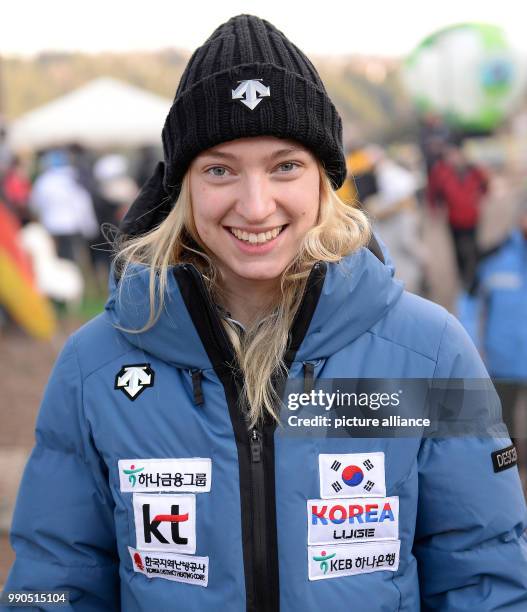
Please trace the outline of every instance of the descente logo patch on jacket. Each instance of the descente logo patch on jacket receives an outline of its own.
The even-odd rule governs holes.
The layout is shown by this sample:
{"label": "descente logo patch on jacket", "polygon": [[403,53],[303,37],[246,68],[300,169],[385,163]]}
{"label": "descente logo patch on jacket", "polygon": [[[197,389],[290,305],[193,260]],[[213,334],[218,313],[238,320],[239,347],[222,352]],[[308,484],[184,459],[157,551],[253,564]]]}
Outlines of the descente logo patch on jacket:
{"label": "descente logo patch on jacket", "polygon": [[115,377],[114,389],[122,391],[129,400],[134,401],[141,395],[144,390],[154,385],[155,373],[148,362],[140,364],[135,364],[123,365]]}

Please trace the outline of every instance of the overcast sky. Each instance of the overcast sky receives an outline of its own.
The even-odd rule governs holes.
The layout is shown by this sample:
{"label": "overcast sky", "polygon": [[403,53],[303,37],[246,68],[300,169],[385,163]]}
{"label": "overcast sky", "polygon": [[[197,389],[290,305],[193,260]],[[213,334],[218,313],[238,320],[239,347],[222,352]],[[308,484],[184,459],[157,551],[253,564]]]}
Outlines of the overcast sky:
{"label": "overcast sky", "polygon": [[526,10],[522,0],[318,0],[34,0],[2,0],[0,18],[0,53],[26,55],[45,50],[117,51],[148,50],[169,47],[192,50],[203,42],[216,26],[239,13],[253,13],[271,21],[307,53],[323,55],[355,53],[394,56],[406,55],[424,36],[443,26],[466,21],[479,21],[502,26],[515,46],[527,55]]}

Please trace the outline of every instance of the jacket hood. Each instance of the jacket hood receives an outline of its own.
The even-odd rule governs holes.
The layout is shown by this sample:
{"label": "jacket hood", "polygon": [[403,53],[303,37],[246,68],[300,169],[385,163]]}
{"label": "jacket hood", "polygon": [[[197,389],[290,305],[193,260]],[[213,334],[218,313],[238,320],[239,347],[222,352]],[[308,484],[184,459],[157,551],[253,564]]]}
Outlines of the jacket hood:
{"label": "jacket hood", "polygon": [[[297,361],[315,360],[329,356],[344,347],[369,329],[386,314],[399,298],[403,290],[401,283],[393,279],[393,266],[383,263],[368,248],[362,248],[356,252],[345,257],[338,263],[320,262],[325,271],[321,292],[312,319],[296,356]],[[106,310],[113,324],[119,327],[126,338],[132,345],[171,364],[188,369],[209,369],[212,364],[188,311],[175,272],[180,265],[169,268],[164,308],[156,323],[147,331],[136,333],[132,332],[146,325],[150,314],[149,299],[149,270],[143,266],[135,266],[118,285],[112,273],[110,284],[110,296],[106,306]]]}

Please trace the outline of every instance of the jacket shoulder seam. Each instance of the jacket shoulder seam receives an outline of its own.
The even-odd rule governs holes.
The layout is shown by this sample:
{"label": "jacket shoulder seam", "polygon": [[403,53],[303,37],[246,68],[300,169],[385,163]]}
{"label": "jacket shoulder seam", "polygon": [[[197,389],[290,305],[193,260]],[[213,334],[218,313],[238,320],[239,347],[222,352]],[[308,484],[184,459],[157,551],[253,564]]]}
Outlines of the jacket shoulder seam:
{"label": "jacket shoulder seam", "polygon": [[386,337],[376,332],[371,330],[367,330],[367,334],[368,333],[384,340],[393,344],[401,347],[412,352],[421,356],[431,361],[437,361],[434,357],[417,350],[414,348],[396,341],[396,340]]}
{"label": "jacket shoulder seam", "polygon": [[116,355],[109,358],[101,363],[99,363],[83,375],[77,348],[77,341],[74,334],[72,338],[76,359],[80,375],[81,375],[81,382],[85,382],[89,377],[101,369],[105,367],[108,363],[125,355],[126,354],[135,350],[141,350],[144,354],[144,350],[132,346],[124,350]]}
{"label": "jacket shoulder seam", "polygon": [[133,350],[138,350],[145,354],[144,350],[135,347],[126,350],[110,358],[103,363],[98,365],[91,370],[86,374],[85,381],[94,374],[116,359],[122,358],[126,354],[135,351]]}
{"label": "jacket shoulder seam", "polygon": [[[74,335],[72,335],[71,340],[72,347],[79,376],[79,382],[80,404],[79,408],[80,412],[79,419],[82,414],[82,419],[85,420],[84,392],[84,383],[80,361],[77,348],[77,343]],[[81,445],[77,452],[69,453],[80,457],[83,462],[87,463],[87,459]]]}
{"label": "jacket shoulder seam", "polygon": [[434,379],[436,378],[436,374],[439,362],[439,357],[440,353],[446,333],[446,330],[451,316],[449,313],[445,319],[445,320],[440,340],[438,347],[436,356],[435,361],[435,365],[436,363],[432,377]]}
{"label": "jacket shoulder seam", "polygon": [[[84,381],[79,357],[77,347],[77,342],[74,334],[70,337],[72,350],[77,368],[79,377],[79,388],[80,398],[78,410],[79,412],[78,418],[86,421],[84,398]],[[86,464],[88,464],[87,458],[82,443],[78,449],[68,450],[47,444],[42,440],[46,439],[42,435],[40,442],[44,447],[55,452],[61,452],[67,455],[71,455],[78,458]],[[81,430],[81,440],[83,434]]]}

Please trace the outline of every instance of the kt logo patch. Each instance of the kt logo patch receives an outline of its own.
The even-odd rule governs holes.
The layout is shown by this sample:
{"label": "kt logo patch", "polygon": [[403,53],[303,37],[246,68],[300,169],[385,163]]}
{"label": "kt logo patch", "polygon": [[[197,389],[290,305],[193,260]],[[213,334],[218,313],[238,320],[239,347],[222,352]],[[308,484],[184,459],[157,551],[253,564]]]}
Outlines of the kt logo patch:
{"label": "kt logo patch", "polygon": [[115,389],[120,390],[133,402],[146,388],[154,386],[154,372],[148,363],[145,364],[140,364],[124,365],[115,377]]}
{"label": "kt logo patch", "polygon": [[141,550],[150,550],[168,552],[195,554],[196,549],[196,499],[194,495],[147,494],[133,493],[133,501],[137,548]]}

